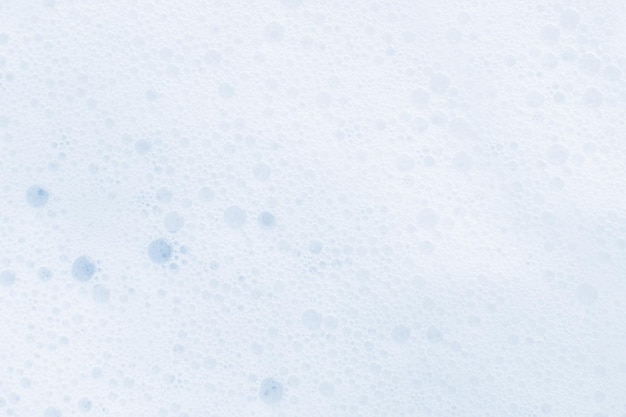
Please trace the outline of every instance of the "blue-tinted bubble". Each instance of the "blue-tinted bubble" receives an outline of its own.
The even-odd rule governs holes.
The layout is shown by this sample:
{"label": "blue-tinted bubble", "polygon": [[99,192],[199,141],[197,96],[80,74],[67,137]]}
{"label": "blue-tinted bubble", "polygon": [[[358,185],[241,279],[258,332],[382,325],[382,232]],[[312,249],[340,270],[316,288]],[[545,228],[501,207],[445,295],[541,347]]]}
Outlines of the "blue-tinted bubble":
{"label": "blue-tinted bubble", "polygon": [[316,240],[309,242],[309,251],[314,254],[319,254],[323,248],[322,243]]}
{"label": "blue-tinted bubble", "polygon": [[85,256],[79,256],[74,262],[72,266],[72,276],[77,280],[81,282],[85,282],[91,279],[95,272],[95,265],[90,259]]}
{"label": "blue-tinted bubble", "polygon": [[167,262],[171,258],[172,252],[172,247],[163,239],[154,239],[148,246],[147,252],[151,260],[155,263],[161,264]]}
{"label": "blue-tinted bubble", "polygon": [[137,140],[135,144],[135,148],[136,152],[140,154],[144,154],[148,153],[151,149],[151,143],[145,140]]}
{"label": "blue-tinted bubble", "polygon": [[306,328],[312,330],[316,330],[320,327],[322,322],[322,318],[321,314],[316,311],[312,309],[308,309],[303,313],[301,318],[303,323]]}
{"label": "blue-tinted bubble", "polygon": [[245,224],[247,215],[245,211],[241,208],[237,206],[230,206],[225,210],[224,215],[224,220],[227,225],[233,228],[240,228]]}
{"label": "blue-tinted bubble", "polygon": [[16,279],[15,275],[12,271],[6,270],[1,272],[0,273],[0,285],[8,287],[14,283]]}
{"label": "blue-tinted bubble", "polygon": [[169,212],[164,218],[163,222],[165,227],[168,232],[173,233],[178,232],[182,228],[184,224],[184,220],[182,216],[181,216],[176,212]]}
{"label": "blue-tinted bubble", "polygon": [[393,340],[397,343],[404,343],[408,341],[410,334],[410,329],[405,326],[400,325],[393,328],[392,332],[392,336]]}
{"label": "blue-tinted bubble", "polygon": [[106,303],[110,297],[110,292],[105,286],[98,284],[99,285],[95,285],[92,289],[92,297],[94,301],[102,303]]}
{"label": "blue-tinted bubble", "polygon": [[169,203],[172,199],[172,192],[166,188],[162,188],[157,191],[156,196],[157,200],[161,203]]}
{"label": "blue-tinted bubble", "polygon": [[44,417],[61,417],[62,415],[60,410],[54,407],[49,407],[51,408],[47,408],[44,413]]}
{"label": "blue-tinted bubble", "polygon": [[83,412],[87,412],[91,410],[92,406],[92,402],[86,398],[83,398],[79,400],[78,405],[78,409]]}
{"label": "blue-tinted bubble", "polygon": [[272,404],[276,403],[282,399],[284,389],[281,383],[272,378],[265,378],[261,383],[259,392],[259,396],[261,400],[268,404]]}
{"label": "blue-tinted bubble", "polygon": [[38,185],[33,185],[27,189],[26,194],[26,200],[29,205],[36,208],[44,206],[47,202],[49,197],[49,193]]}
{"label": "blue-tinted bubble", "polygon": [[274,215],[266,211],[261,213],[260,213],[258,217],[258,222],[261,227],[268,229],[270,229],[274,227],[276,223],[276,219],[275,219]]}
{"label": "blue-tinted bubble", "polygon": [[48,268],[44,267],[41,267],[38,271],[38,275],[41,280],[44,281],[48,281],[51,279],[52,275],[52,271]]}

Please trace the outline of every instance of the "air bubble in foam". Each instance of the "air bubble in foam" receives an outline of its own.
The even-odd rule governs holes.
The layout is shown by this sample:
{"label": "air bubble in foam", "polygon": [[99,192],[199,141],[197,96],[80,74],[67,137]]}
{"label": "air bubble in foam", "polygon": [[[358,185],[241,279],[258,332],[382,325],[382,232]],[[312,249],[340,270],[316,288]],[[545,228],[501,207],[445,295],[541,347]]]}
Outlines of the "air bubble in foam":
{"label": "air bubble in foam", "polygon": [[49,197],[49,193],[44,189],[38,185],[33,185],[28,188],[25,195],[27,203],[31,206],[35,208],[39,208],[44,206],[48,201]]}
{"label": "air bubble in foam", "polygon": [[73,278],[80,282],[84,282],[88,281],[92,278],[94,274],[96,269],[95,264],[91,259],[83,255],[76,258],[72,265],[71,271]]}
{"label": "air bubble in foam", "polygon": [[282,399],[284,391],[283,385],[274,378],[266,378],[261,381],[258,395],[261,400],[267,404],[273,404],[277,403]]}

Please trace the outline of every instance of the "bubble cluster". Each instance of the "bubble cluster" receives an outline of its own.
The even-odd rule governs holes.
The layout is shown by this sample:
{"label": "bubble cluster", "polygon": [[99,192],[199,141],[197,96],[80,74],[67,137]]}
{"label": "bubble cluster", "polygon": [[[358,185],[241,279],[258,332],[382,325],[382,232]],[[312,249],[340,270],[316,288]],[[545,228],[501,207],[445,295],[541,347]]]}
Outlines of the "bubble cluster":
{"label": "bubble cluster", "polygon": [[0,2],[0,241],[0,310],[3,315],[0,348],[0,413],[12,416],[138,415],[169,417],[252,415],[299,416],[623,416],[626,381],[625,298],[626,213],[624,149],[626,88],[622,2],[465,1],[331,2],[284,0],[257,2],[157,2],[100,2],[39,0]]}

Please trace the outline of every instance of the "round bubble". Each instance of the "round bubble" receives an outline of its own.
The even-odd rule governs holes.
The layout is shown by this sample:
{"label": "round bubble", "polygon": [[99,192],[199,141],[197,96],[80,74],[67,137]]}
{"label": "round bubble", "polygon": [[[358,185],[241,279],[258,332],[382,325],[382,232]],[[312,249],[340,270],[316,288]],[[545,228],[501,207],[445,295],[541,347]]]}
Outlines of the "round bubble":
{"label": "round bubble", "polygon": [[95,265],[88,257],[84,256],[80,256],[73,263],[71,272],[73,277],[77,280],[81,282],[85,282],[91,279],[95,272]]}
{"label": "round bubble", "polygon": [[157,191],[156,196],[157,200],[161,203],[169,203],[172,199],[172,192],[170,191],[166,188],[162,188]]}
{"label": "round bubble", "polygon": [[276,22],[272,22],[267,24],[264,30],[264,35],[266,40],[270,42],[279,42],[283,39],[284,35],[284,30],[283,26]]}
{"label": "round bubble", "polygon": [[139,154],[144,154],[148,153],[151,149],[152,146],[150,142],[147,141],[142,139],[135,142],[135,151]]}
{"label": "round bubble", "polygon": [[324,382],[319,385],[319,391],[322,395],[326,396],[330,396],[334,394],[334,386],[328,382]]}
{"label": "round bubble", "polygon": [[259,391],[259,398],[267,404],[274,404],[278,402],[282,399],[283,395],[284,389],[281,383],[276,380],[272,378],[265,378],[261,383]]}
{"label": "round bubble", "polygon": [[439,329],[433,326],[430,326],[427,330],[426,337],[427,335],[427,340],[432,343],[439,343],[441,342],[443,338],[441,333]]}
{"label": "round bubble", "polygon": [[544,96],[539,91],[533,90],[528,93],[525,98],[525,101],[528,106],[534,108],[540,107],[544,102]]}
{"label": "round bubble", "polygon": [[439,216],[437,212],[430,208],[424,208],[418,212],[417,217],[417,222],[420,227],[426,229],[430,229],[434,228],[437,224],[439,220]]}
{"label": "round bubble", "polygon": [[549,147],[547,153],[547,159],[550,164],[555,165],[562,165],[566,163],[569,157],[569,153],[568,149],[563,146],[559,144],[556,144]]}
{"label": "round bubble", "polygon": [[1,272],[0,273],[0,285],[7,287],[13,284],[14,283],[16,279],[15,275],[12,271],[6,270]]}
{"label": "round bubble", "polygon": [[204,202],[209,202],[213,200],[214,196],[214,192],[211,188],[207,187],[204,187],[199,190],[198,197]]}
{"label": "round bubble", "polygon": [[319,254],[322,250],[323,246],[321,242],[316,240],[314,240],[310,242],[308,248],[311,253],[315,254]]}
{"label": "round bubble", "polygon": [[224,216],[223,216],[225,223],[229,226],[233,228],[240,228],[245,224],[247,216],[245,210],[244,210],[238,206],[229,206],[224,212]]}
{"label": "round bubble", "polygon": [[37,185],[33,185],[27,189],[26,194],[26,200],[29,205],[36,208],[44,206],[47,202],[49,197],[49,193],[44,189]]}
{"label": "round bubble", "polygon": [[586,305],[590,305],[595,303],[598,298],[598,292],[595,287],[588,283],[582,283],[577,287],[576,292],[576,296],[579,302]]}
{"label": "round bubble", "polygon": [[431,76],[429,84],[430,90],[435,93],[445,93],[448,89],[450,85],[450,80],[448,76],[442,73],[436,73]]}
{"label": "round bubble", "polygon": [[471,170],[473,166],[473,161],[472,157],[468,154],[464,152],[458,152],[453,159],[453,164],[456,169],[461,172],[467,172]]}
{"label": "round bubble", "polygon": [[312,330],[316,330],[320,328],[322,321],[322,316],[316,311],[312,309],[307,309],[309,310],[304,311],[301,318],[303,324],[307,329]]}
{"label": "round bubble", "polygon": [[260,181],[264,181],[268,179],[270,177],[271,171],[270,167],[263,163],[258,163],[254,166],[253,171],[253,173],[256,179]]}
{"label": "round bubble", "polygon": [[555,26],[550,24],[545,26],[541,28],[540,36],[542,41],[548,44],[554,44],[558,42],[560,35],[560,30]]}
{"label": "round bubble", "polygon": [[393,328],[392,333],[392,338],[395,342],[400,344],[408,341],[410,334],[410,329],[405,326],[400,325]]}
{"label": "round bubble", "polygon": [[332,100],[331,95],[326,92],[319,92],[316,97],[316,101],[317,105],[321,108],[327,108],[331,106]]}
{"label": "round bubble", "polygon": [[599,107],[604,102],[603,95],[597,89],[593,88],[588,88],[585,92],[583,96],[583,101],[588,107],[595,108]]}
{"label": "round bubble", "polygon": [[227,83],[222,83],[219,87],[219,95],[223,98],[232,98],[234,95],[234,90],[233,86]]}
{"label": "round bubble", "polygon": [[397,169],[401,172],[407,172],[411,171],[414,167],[415,163],[414,159],[407,155],[402,155],[398,156],[395,162],[396,168]]}
{"label": "round bubble", "polygon": [[148,246],[147,250],[149,257],[154,263],[161,264],[166,262],[171,259],[172,251],[172,246],[163,239],[159,238],[152,241]]}
{"label": "round bubble", "polygon": [[38,271],[38,277],[43,281],[48,281],[50,280],[52,276],[52,272],[49,268],[45,267],[41,267]]}
{"label": "round bubble", "polygon": [[588,75],[595,75],[599,73],[601,68],[602,64],[601,60],[594,54],[590,53],[586,53],[580,57],[578,61],[578,65],[580,70]]}
{"label": "round bubble", "polygon": [[163,222],[165,227],[168,232],[173,233],[178,232],[182,228],[184,224],[184,220],[182,216],[181,216],[176,212],[169,212],[165,217]]}
{"label": "round bubble", "polygon": [[578,25],[580,21],[580,16],[577,11],[570,9],[566,9],[561,13],[560,20],[560,25],[565,29],[570,30],[575,29]]}
{"label": "round bubble", "polygon": [[260,213],[258,217],[258,222],[260,226],[264,228],[269,229],[273,228],[276,224],[276,220],[273,214],[269,213],[271,212],[263,211],[265,212]]}
{"label": "round bubble", "polygon": [[49,407],[51,408],[47,408],[44,413],[44,417],[61,417],[62,415],[60,410],[54,407]]}
{"label": "round bubble", "polygon": [[92,289],[92,296],[93,300],[97,302],[104,303],[108,301],[110,297],[110,292],[105,286],[98,284],[99,285],[95,285]]}
{"label": "round bubble", "polygon": [[83,398],[79,400],[78,405],[79,410],[83,412],[87,412],[91,410],[92,406],[92,402],[88,399],[87,398]]}
{"label": "round bubble", "polygon": [[424,109],[429,105],[430,97],[429,92],[422,88],[417,88],[419,89],[414,90],[411,96],[411,101],[413,105],[419,109]]}

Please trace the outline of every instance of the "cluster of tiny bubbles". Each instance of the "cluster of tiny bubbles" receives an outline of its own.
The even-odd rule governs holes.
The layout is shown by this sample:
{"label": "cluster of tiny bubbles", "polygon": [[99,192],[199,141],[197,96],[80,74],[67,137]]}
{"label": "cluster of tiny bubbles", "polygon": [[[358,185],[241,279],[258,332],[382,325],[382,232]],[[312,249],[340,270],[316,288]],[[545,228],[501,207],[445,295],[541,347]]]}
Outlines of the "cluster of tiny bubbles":
{"label": "cluster of tiny bubbles", "polygon": [[[140,414],[183,417],[206,414],[295,415],[597,415],[622,415],[617,394],[626,377],[620,334],[624,218],[595,214],[620,209],[620,107],[624,99],[616,4],[467,3],[461,13],[453,2],[337,3],[279,0],[245,8],[217,2],[208,10],[163,5],[113,5],[105,13],[74,3],[47,0],[29,5],[5,4],[10,23],[0,36],[0,73],[12,105],[0,110],[0,176],[12,179],[1,189],[19,203],[20,212],[1,205],[0,232],[8,246],[20,244],[0,261],[0,307],[8,307],[10,341],[2,347],[0,405],[10,415]],[[102,207],[71,210],[99,195],[116,195]],[[54,154],[38,159],[34,142],[54,141]],[[99,184],[82,195],[75,191],[86,176]],[[36,26],[13,25],[28,8]],[[554,380],[570,380],[556,396],[550,388]],[[43,117],[20,115],[20,107]],[[111,220],[93,227],[96,216]],[[42,233],[49,224],[58,236]],[[176,279],[153,279],[176,272]]]}

